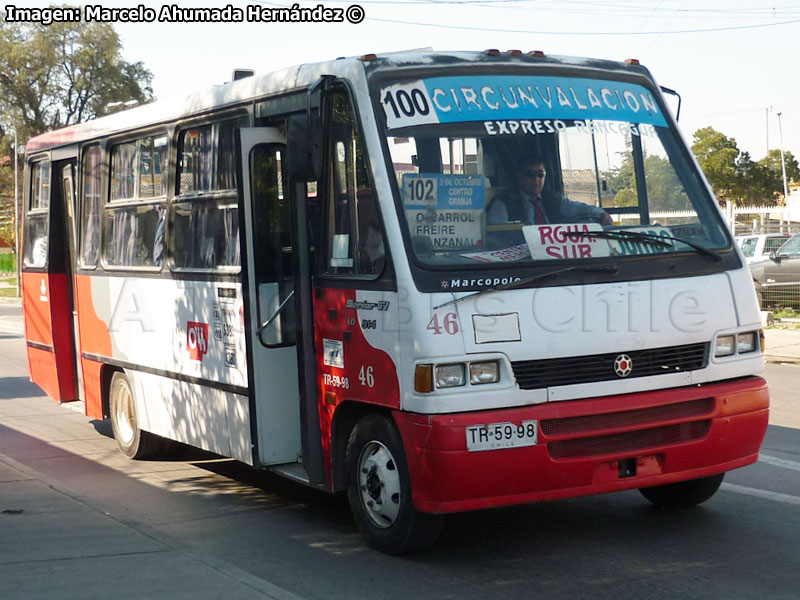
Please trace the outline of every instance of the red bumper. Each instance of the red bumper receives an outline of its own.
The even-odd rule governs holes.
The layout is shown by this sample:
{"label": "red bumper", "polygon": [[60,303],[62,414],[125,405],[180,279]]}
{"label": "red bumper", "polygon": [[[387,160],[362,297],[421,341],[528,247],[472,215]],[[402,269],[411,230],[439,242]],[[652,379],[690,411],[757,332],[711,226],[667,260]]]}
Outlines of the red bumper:
{"label": "red bumper", "polygon": [[[406,447],[415,507],[422,512],[453,512],[617,491],[711,475],[755,462],[768,424],[769,395],[766,381],[756,376],[730,382],[577,401],[551,402],[544,405],[445,415],[422,415],[395,411],[394,415]],[[508,422],[517,424],[530,420],[538,420],[538,442],[536,446],[467,452],[466,426]]]}

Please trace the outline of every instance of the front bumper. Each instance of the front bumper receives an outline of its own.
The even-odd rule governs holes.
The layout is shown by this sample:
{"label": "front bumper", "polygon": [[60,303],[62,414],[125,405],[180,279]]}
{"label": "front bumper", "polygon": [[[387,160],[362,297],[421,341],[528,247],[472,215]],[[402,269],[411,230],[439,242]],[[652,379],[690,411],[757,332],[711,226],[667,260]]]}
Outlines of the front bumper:
{"label": "front bumper", "polygon": [[[393,413],[402,436],[408,459],[415,509],[425,512],[446,513],[609,492],[675,482],[719,473],[755,462],[768,424],[769,396],[767,382],[758,376],[719,383],[591,399],[555,402],[535,406],[442,415],[423,415],[398,411]],[[538,442],[535,446],[468,452],[465,428],[476,425],[509,422],[517,424],[531,420],[538,420]]]}

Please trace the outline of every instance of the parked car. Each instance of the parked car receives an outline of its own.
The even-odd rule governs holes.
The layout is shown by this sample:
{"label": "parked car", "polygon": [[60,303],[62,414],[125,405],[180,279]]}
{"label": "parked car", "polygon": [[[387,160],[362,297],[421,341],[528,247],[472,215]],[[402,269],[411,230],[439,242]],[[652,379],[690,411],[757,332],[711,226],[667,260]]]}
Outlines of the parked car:
{"label": "parked car", "polygon": [[789,238],[791,234],[785,233],[770,233],[768,234],[758,234],[741,236],[737,236],[736,240],[743,253],[746,258],[748,265],[755,262],[759,262],[768,259],[771,252],[776,250],[782,246]]}
{"label": "parked car", "polygon": [[767,260],[749,264],[761,307],[766,308],[771,306],[800,308],[800,233],[791,237],[779,248],[770,253]]}

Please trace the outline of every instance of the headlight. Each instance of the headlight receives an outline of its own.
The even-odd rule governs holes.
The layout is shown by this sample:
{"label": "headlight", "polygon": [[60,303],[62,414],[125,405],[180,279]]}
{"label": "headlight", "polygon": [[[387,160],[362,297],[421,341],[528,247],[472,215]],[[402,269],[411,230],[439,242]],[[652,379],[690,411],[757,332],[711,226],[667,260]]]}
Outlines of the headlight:
{"label": "headlight", "polygon": [[763,331],[755,331],[723,335],[716,338],[714,353],[714,357],[724,357],[736,354],[744,354],[754,352],[759,349],[763,350]]}
{"label": "headlight", "polygon": [[477,362],[469,364],[470,382],[472,385],[476,385],[490,383],[496,383],[499,379],[499,361],[488,361],[486,362]]}
{"label": "headlight", "polygon": [[735,335],[725,335],[717,337],[716,342],[714,356],[719,357],[733,355],[735,351]]}
{"label": "headlight", "polygon": [[436,365],[436,388],[446,388],[464,386],[466,382],[465,377],[465,365],[463,363]]}
{"label": "headlight", "polygon": [[755,351],[757,342],[756,332],[749,332],[745,333],[741,333],[737,335],[737,352],[740,354]]}

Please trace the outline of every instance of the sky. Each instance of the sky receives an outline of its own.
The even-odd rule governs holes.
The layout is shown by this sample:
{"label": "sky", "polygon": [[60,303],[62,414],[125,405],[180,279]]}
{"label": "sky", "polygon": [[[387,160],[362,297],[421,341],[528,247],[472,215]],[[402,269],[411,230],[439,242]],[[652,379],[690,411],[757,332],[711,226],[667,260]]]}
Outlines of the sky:
{"label": "sky", "polygon": [[[785,0],[481,0],[297,0],[300,7],[361,7],[364,18],[360,23],[115,23],[126,61],[142,61],[153,74],[154,94],[160,99],[179,96],[230,80],[233,68],[251,68],[263,73],[306,62],[324,61],[338,57],[421,48],[440,50],[541,50],[548,54],[623,60],[635,57],[648,67],[658,83],[678,91],[682,97],[680,127],[689,144],[696,129],[709,126],[735,139],[739,147],[757,161],[765,155],[767,147],[779,149],[782,132],[783,147],[800,158],[800,75],[797,63],[800,32],[800,1]],[[182,8],[235,6],[290,7],[293,0],[184,0],[173,3]],[[158,11],[164,3],[150,0],[109,1],[88,3],[111,8],[133,8],[140,4]],[[29,1],[17,5],[46,6],[47,2]]]}

